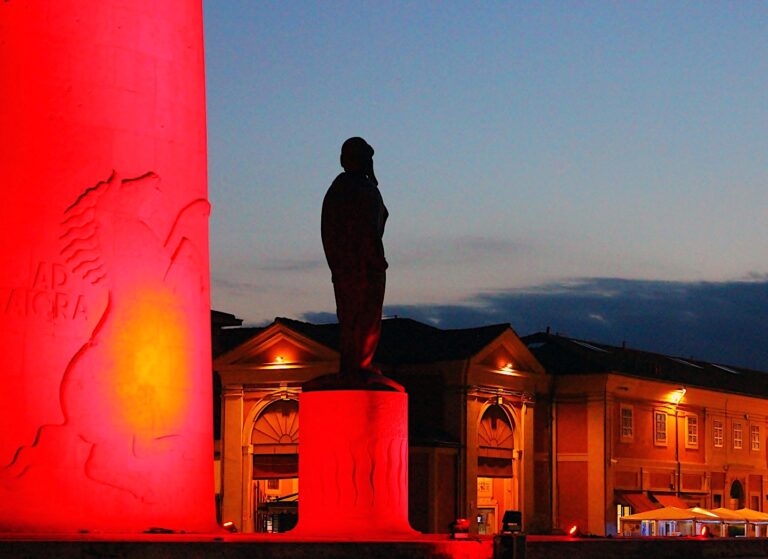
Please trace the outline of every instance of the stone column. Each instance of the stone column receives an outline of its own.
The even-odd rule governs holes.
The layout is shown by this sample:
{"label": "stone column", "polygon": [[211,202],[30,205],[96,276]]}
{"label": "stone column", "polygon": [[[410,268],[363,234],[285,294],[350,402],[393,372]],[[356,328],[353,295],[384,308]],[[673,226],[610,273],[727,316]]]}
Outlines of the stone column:
{"label": "stone column", "polygon": [[521,410],[521,427],[523,431],[523,441],[522,456],[518,455],[522,464],[520,481],[521,493],[521,500],[520,504],[523,515],[523,527],[524,531],[529,530],[532,519],[535,501],[534,496],[535,487],[534,482],[534,470],[535,466],[534,457],[534,403],[524,401]]}
{"label": "stone column", "polygon": [[606,447],[605,404],[602,399],[590,398],[587,404],[587,421],[588,461],[587,484],[588,506],[588,523],[586,530],[590,533],[598,535],[605,535],[606,515],[607,508],[606,501],[606,456],[605,451]]}
{"label": "stone column", "polygon": [[243,529],[242,523],[243,509],[243,463],[242,442],[244,394],[242,386],[225,387],[223,391],[222,414],[222,511],[221,518],[223,522],[235,522],[239,530]]}
{"label": "stone column", "polygon": [[152,527],[190,531],[211,530],[215,525],[214,513],[208,258],[206,152],[202,8],[200,0],[101,0],[94,2],[4,0],[0,5],[0,167],[4,197],[0,207],[0,342],[2,388],[0,404],[0,532],[142,531]]}
{"label": "stone column", "polygon": [[246,532],[255,532],[253,513],[254,504],[253,487],[253,445],[242,445],[242,480],[241,484],[242,496],[242,508],[241,531]]}

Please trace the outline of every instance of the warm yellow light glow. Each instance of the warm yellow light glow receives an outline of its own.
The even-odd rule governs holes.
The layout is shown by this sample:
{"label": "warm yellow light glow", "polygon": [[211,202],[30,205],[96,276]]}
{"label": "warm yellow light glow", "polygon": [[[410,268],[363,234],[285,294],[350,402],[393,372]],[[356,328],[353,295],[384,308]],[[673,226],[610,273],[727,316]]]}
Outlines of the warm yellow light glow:
{"label": "warm yellow light glow", "polygon": [[684,387],[682,388],[674,391],[671,396],[671,401],[676,405],[680,404],[687,391],[688,390]]}
{"label": "warm yellow light glow", "polygon": [[109,343],[114,364],[110,381],[116,402],[112,409],[119,417],[121,423],[133,433],[150,436],[159,436],[178,430],[187,406],[190,387],[189,373],[193,351],[184,313],[179,310],[177,301],[171,292],[139,291],[125,306],[119,318],[119,325]]}
{"label": "warm yellow light glow", "polygon": [[501,374],[513,376],[519,376],[519,372],[515,369],[513,364],[511,362],[507,362],[507,363],[500,367],[495,371]]}
{"label": "warm yellow light glow", "polygon": [[277,356],[274,361],[276,362],[274,363],[282,363],[286,360],[283,359],[285,358],[281,356]]}

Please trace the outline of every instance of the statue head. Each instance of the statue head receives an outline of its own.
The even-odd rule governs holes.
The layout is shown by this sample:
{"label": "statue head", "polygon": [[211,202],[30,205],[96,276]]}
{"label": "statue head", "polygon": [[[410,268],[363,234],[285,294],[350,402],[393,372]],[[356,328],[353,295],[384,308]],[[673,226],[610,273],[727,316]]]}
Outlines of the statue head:
{"label": "statue head", "polygon": [[361,137],[353,137],[346,140],[341,147],[341,151],[340,162],[345,171],[360,171],[365,172],[372,168],[373,162],[374,149]]}

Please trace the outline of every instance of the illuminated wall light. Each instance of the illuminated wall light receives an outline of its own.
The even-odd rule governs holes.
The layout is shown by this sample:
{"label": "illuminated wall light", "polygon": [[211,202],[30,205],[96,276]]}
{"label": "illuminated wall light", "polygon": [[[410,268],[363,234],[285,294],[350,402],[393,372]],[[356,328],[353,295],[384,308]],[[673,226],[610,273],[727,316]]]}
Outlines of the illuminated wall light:
{"label": "illuminated wall light", "polygon": [[506,375],[517,376],[519,375],[518,371],[515,369],[513,363],[507,362],[496,370],[496,372]]}
{"label": "illuminated wall light", "polygon": [[688,390],[684,387],[680,389],[673,392],[671,398],[672,402],[676,405],[679,405],[682,400],[686,394]]}
{"label": "illuminated wall light", "polygon": [[580,535],[580,531],[578,525],[574,524],[575,525],[572,525],[568,531],[569,538],[570,537],[579,537]]}
{"label": "illuminated wall light", "polygon": [[278,364],[281,364],[285,362],[285,360],[283,356],[277,356],[276,358],[275,356],[274,362]]}

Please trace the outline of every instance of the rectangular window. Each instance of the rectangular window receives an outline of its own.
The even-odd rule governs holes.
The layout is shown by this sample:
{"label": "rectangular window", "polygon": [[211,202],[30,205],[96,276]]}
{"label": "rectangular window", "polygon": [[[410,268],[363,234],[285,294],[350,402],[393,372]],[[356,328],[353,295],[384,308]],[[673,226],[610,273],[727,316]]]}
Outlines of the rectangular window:
{"label": "rectangular window", "polygon": [[686,417],[686,448],[698,448],[698,436],[699,432],[698,427],[698,418],[696,415],[688,414]]}
{"label": "rectangular window", "polygon": [[743,449],[743,430],[741,422],[733,422],[732,427],[732,440],[734,449]]}
{"label": "rectangular window", "polygon": [[279,488],[279,479],[268,479],[267,482],[267,489],[272,490],[278,490]]}
{"label": "rectangular window", "polygon": [[667,446],[667,414],[663,411],[654,411],[654,444],[661,446]]}
{"label": "rectangular window", "polygon": [[723,420],[719,419],[713,419],[713,446],[719,448],[723,447],[724,429]]}
{"label": "rectangular window", "polygon": [[632,440],[634,431],[633,418],[633,410],[632,406],[622,404],[620,407],[621,419],[621,440]]}
{"label": "rectangular window", "polygon": [[756,451],[760,450],[760,425],[750,425],[750,432],[751,450]]}

